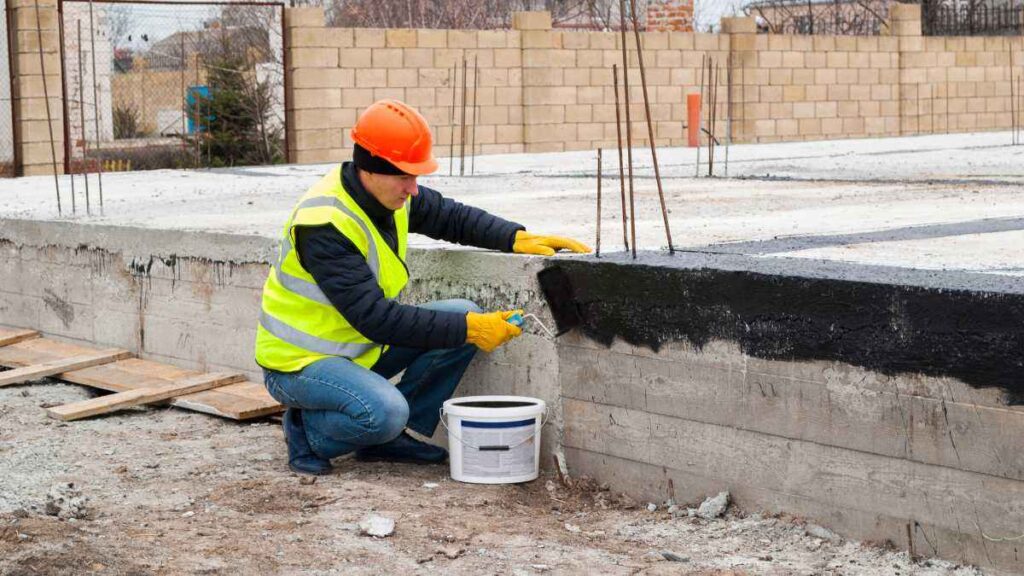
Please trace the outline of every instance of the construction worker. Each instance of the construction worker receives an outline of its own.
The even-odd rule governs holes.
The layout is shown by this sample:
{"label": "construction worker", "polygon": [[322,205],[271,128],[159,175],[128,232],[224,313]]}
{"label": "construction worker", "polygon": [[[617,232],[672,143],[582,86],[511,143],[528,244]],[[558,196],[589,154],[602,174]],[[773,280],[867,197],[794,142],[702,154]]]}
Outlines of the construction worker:
{"label": "construction worker", "polygon": [[[266,389],[285,406],[284,425],[290,469],[303,474],[326,474],[331,468],[330,459],[349,453],[364,461],[444,462],[448,451],[409,436],[407,428],[429,439],[439,422],[439,408],[453,393],[478,348],[490,352],[522,332],[509,320],[516,310],[485,312],[469,300],[444,300],[420,306],[405,305],[396,301],[410,276],[405,263],[409,231],[463,245],[524,254],[551,255],[562,248],[585,254],[590,248],[571,239],[530,234],[522,226],[442,196],[438,191],[417,185],[417,177],[437,170],[428,123],[416,110],[397,100],[382,100],[365,109],[350,132],[354,145],[353,160],[334,168],[301,197],[284,226],[279,255],[264,286],[255,351],[256,361],[264,368]],[[397,387],[387,380],[405,370]]]}

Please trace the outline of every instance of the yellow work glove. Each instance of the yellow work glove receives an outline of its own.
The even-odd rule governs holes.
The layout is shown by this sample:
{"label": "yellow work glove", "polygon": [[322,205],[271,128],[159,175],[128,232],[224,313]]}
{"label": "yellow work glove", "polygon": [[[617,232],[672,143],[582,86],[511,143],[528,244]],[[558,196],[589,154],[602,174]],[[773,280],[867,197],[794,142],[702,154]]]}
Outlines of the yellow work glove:
{"label": "yellow work glove", "polygon": [[552,256],[560,249],[567,249],[577,253],[591,253],[591,248],[577,241],[565,237],[537,235],[521,230],[516,233],[513,248],[514,252],[520,254],[530,254],[548,256]]}
{"label": "yellow work glove", "polygon": [[517,326],[507,321],[515,314],[522,316],[523,310],[514,310],[485,313],[478,313],[470,312],[466,314],[467,328],[467,343],[473,344],[486,352],[490,352],[515,337],[519,336],[523,331]]}

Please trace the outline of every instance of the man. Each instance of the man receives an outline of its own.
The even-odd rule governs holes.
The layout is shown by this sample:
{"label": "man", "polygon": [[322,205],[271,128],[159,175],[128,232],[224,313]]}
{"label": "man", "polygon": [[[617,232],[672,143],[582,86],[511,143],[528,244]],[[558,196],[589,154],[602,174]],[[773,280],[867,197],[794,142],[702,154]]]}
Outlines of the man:
{"label": "man", "polygon": [[[326,474],[332,458],[354,452],[357,459],[429,463],[444,462],[447,451],[416,439],[403,431],[407,428],[430,438],[439,422],[439,408],[453,393],[478,348],[489,352],[522,333],[509,319],[516,311],[483,312],[476,304],[465,300],[438,301],[422,306],[402,305],[396,300],[410,277],[405,263],[408,231],[456,243],[509,252],[550,255],[561,249],[589,253],[589,248],[570,239],[532,235],[522,226],[446,198],[434,190],[416,185],[417,177],[436,171],[431,134],[425,119],[411,107],[395,100],[382,100],[365,109],[350,133],[354,144],[353,160],[333,169],[301,198],[285,225],[279,256],[266,281],[256,343],[256,361],[264,368],[267,390],[286,407],[284,427],[291,470],[306,474]],[[405,370],[397,388],[387,380]]]}

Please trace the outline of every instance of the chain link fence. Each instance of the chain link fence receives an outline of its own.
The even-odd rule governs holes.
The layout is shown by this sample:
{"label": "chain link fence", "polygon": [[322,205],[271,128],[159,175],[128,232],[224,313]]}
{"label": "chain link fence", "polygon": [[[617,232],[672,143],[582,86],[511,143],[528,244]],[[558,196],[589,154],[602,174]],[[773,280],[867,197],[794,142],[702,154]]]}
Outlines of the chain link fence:
{"label": "chain link fence", "polygon": [[283,3],[194,3],[63,0],[61,14],[62,56],[64,71],[66,169],[71,173],[272,164],[286,161],[283,33]]}
{"label": "chain link fence", "polygon": [[11,177],[15,176],[16,165],[13,116],[14,106],[12,91],[12,82],[11,49],[13,40],[9,34],[11,13],[9,5],[5,1],[3,18],[0,24],[0,177]]}

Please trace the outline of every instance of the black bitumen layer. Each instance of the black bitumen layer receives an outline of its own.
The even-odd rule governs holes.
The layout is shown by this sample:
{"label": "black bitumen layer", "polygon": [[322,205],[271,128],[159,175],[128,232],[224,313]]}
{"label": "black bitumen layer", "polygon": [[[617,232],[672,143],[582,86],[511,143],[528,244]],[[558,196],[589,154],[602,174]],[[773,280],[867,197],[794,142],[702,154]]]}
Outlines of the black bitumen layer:
{"label": "black bitumen layer", "polygon": [[613,259],[555,259],[538,276],[560,332],[577,326],[587,336],[608,346],[616,338],[657,351],[665,342],[686,341],[699,349],[713,339],[737,342],[744,354],[765,359],[791,361],[814,360],[840,361],[891,375],[906,373],[956,377],[974,387],[998,387],[1005,391],[1009,403],[1024,403],[1024,279],[994,275],[932,272],[781,259],[760,259],[734,255],[678,254],[673,257],[646,254],[636,262],[617,254]]}

